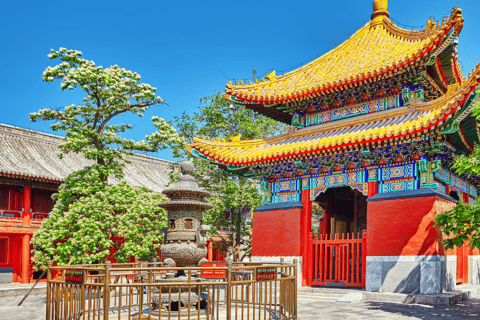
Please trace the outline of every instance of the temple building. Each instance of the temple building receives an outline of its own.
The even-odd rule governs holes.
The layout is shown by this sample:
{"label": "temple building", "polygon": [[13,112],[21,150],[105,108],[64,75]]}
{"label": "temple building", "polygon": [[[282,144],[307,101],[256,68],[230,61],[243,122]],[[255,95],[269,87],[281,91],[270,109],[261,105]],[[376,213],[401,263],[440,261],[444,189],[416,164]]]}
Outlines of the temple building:
{"label": "temple building", "polygon": [[[441,236],[433,225],[434,215],[452,207],[459,201],[474,203],[480,186],[480,178],[456,174],[452,168],[454,155],[469,155],[480,138],[480,125],[471,113],[472,107],[479,102],[480,65],[466,76],[461,71],[457,54],[458,39],[464,24],[461,9],[455,8],[442,22],[428,21],[424,30],[414,31],[401,28],[389,20],[388,0],[374,0],[371,20],[342,44],[319,58],[293,71],[280,75],[273,71],[260,81],[227,83],[225,98],[278,121],[291,125],[288,133],[261,140],[243,141],[237,137],[226,143],[214,138],[196,138],[191,145],[191,154],[215,163],[223,169],[261,181],[261,190],[264,195],[263,205],[255,210],[253,217],[253,234],[252,261],[267,261],[298,258],[302,261],[302,284],[365,287],[370,291],[434,294],[453,289],[457,283],[480,283],[480,253],[465,246],[447,251],[441,246]],[[317,202],[324,210],[319,234],[311,233],[311,202]]]}
{"label": "temple building", "polygon": [[[40,227],[42,220],[46,218],[53,207],[51,196],[69,174],[93,163],[89,160],[85,159],[82,155],[71,153],[64,155],[63,159],[59,159],[58,155],[60,151],[58,147],[63,142],[63,138],[53,135],[0,124],[0,283],[19,282],[27,283],[41,274],[33,271],[30,261],[31,251],[30,238]],[[161,193],[169,182],[169,174],[172,162],[144,155],[137,154],[127,158],[130,162],[124,169],[126,182],[131,185],[145,187],[155,192]],[[110,179],[110,184],[119,183],[114,179]]]}

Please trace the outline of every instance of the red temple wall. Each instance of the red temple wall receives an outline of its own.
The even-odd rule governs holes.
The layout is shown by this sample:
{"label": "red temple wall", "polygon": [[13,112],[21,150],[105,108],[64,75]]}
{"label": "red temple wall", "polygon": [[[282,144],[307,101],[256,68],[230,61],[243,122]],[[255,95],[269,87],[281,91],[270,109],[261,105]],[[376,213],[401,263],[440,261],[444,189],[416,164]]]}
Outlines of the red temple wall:
{"label": "red temple wall", "polygon": [[261,211],[253,213],[252,230],[252,256],[301,256],[301,215],[302,209],[297,208],[271,211]]}
{"label": "red temple wall", "polygon": [[[0,269],[12,269],[12,282],[21,282],[21,254],[22,244],[21,246],[22,237],[16,234],[0,233],[0,238],[7,239],[7,245],[6,252],[1,252],[6,254],[6,262],[0,263]],[[3,258],[2,256],[2,261],[4,261]]]}
{"label": "red temple wall", "polygon": [[456,204],[446,200],[434,196],[430,197],[425,197],[388,200],[369,202],[367,218],[368,232],[367,252],[369,256],[389,256],[444,255],[445,252],[441,244],[441,238],[437,230],[434,226],[434,218],[437,213],[451,208]]}

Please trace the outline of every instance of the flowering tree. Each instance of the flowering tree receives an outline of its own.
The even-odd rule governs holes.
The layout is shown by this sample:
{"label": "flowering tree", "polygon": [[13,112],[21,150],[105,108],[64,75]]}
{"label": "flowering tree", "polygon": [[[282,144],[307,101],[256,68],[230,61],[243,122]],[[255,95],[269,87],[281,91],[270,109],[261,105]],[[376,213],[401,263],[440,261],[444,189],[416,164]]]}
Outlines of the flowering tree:
{"label": "flowering tree", "polygon": [[32,242],[34,246],[33,261],[36,267],[45,266],[49,260],[55,260],[59,265],[69,263],[78,264],[85,260],[89,263],[102,261],[109,256],[111,247],[116,250],[114,257],[121,262],[127,261],[133,256],[143,260],[149,260],[154,257],[163,237],[161,230],[166,226],[167,216],[165,210],[158,207],[158,203],[166,200],[163,196],[152,192],[145,188],[135,187],[130,186],[123,182],[117,185],[110,185],[101,179],[102,172],[97,164],[74,173],[70,175],[60,187],[58,193],[54,195],[55,205],[48,219],[44,220],[40,230],[34,235]]}
{"label": "flowering tree", "polygon": [[[452,209],[438,215],[435,219],[436,226],[440,227],[441,232],[445,235],[443,243],[447,249],[453,249],[455,246],[460,247],[465,243],[471,244],[473,248],[480,249],[480,197],[476,205],[460,202]],[[458,174],[465,174],[468,176],[480,176],[480,146],[477,145],[472,153],[468,156],[457,156],[453,167]],[[478,122],[480,119],[480,102],[478,102],[472,108],[472,114],[476,117]]]}
{"label": "flowering tree", "polygon": [[[56,204],[50,216],[33,239],[34,247],[34,261],[37,267],[44,264],[53,257],[57,263],[79,262],[84,259],[88,261],[101,261],[108,257],[109,250],[112,246],[119,250],[115,255],[123,262],[130,257],[148,258],[155,254],[155,250],[162,239],[161,227],[165,224],[165,212],[156,206],[162,197],[145,189],[130,187],[124,183],[114,186],[108,186],[108,177],[113,176],[121,180],[123,176],[123,166],[129,161],[124,157],[135,150],[155,152],[169,147],[182,148],[184,142],[171,125],[159,117],[151,118],[157,131],[140,141],[128,140],[119,136],[132,128],[129,124],[114,124],[116,117],[125,114],[133,114],[142,117],[149,107],[163,104],[162,99],[155,94],[156,88],[144,83],[139,83],[140,75],[116,66],[105,68],[83,58],[80,51],[61,48],[57,51],[52,49],[49,55],[49,59],[58,59],[62,62],[54,67],[47,67],[42,77],[45,82],[60,80],[62,90],[82,90],[86,94],[82,105],[72,105],[57,109],[44,109],[30,115],[31,121],[55,121],[51,126],[53,131],[65,131],[65,141],[60,147],[61,155],[70,152],[81,153],[95,164],[68,177],[55,196]],[[120,245],[115,241],[115,237],[124,237],[124,242]]]}

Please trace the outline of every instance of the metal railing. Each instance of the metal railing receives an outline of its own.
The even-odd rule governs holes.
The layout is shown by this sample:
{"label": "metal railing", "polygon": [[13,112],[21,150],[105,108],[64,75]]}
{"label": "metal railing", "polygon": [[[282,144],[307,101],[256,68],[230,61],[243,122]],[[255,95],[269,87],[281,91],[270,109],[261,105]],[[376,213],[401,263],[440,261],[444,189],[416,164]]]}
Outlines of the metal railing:
{"label": "metal railing", "polygon": [[[208,267],[196,267],[176,268],[162,267],[161,263],[127,264],[110,263],[95,265],[71,266],[53,266],[49,263],[47,275],[47,291],[46,320],[89,319],[203,319],[214,320],[249,319],[256,320],[297,319],[297,275],[296,260],[293,264],[275,263],[235,263],[227,262],[209,263]],[[173,272],[182,273],[180,277],[172,277]]]}

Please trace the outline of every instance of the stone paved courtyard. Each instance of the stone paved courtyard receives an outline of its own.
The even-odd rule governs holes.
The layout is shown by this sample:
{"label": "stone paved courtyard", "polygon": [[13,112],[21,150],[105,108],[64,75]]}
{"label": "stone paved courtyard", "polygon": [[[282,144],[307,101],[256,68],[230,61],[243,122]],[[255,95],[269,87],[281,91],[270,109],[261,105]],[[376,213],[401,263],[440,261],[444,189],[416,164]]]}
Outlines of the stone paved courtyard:
{"label": "stone paved courtyard", "polygon": [[[370,302],[337,302],[301,299],[298,303],[299,315],[299,320],[326,319],[376,319],[374,320],[386,319],[480,319],[480,299],[473,298],[454,306],[403,305],[401,304]],[[28,298],[20,308],[16,306],[22,297],[0,298],[0,320],[38,320],[45,319],[45,297],[40,295],[35,295]]]}

